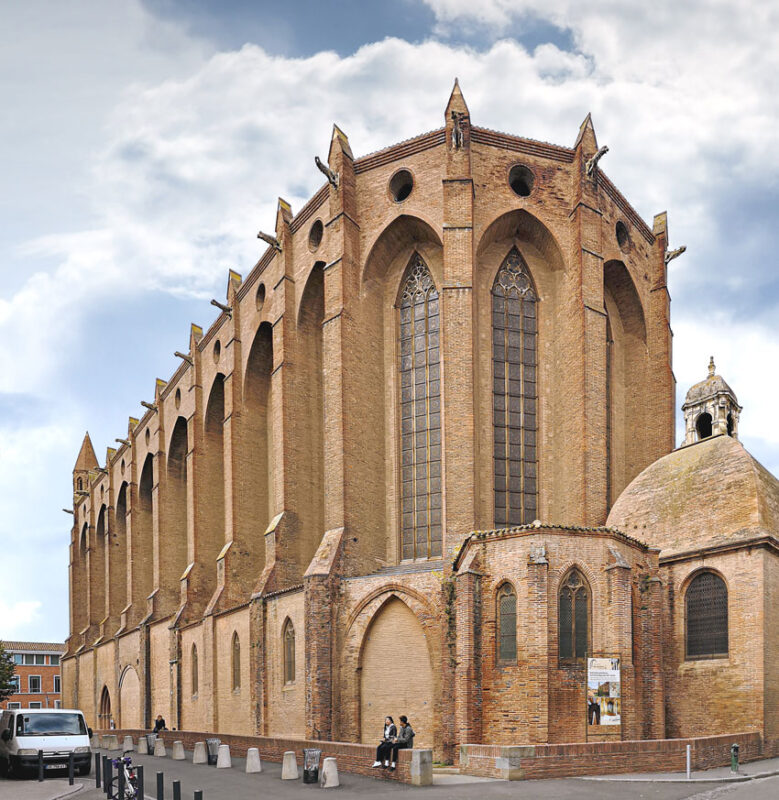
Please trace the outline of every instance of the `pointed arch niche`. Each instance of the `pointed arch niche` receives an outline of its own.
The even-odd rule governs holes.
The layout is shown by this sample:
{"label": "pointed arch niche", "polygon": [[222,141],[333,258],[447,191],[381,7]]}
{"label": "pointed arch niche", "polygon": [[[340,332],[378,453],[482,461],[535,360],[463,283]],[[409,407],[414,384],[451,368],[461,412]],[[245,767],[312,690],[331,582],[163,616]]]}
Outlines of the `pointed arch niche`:
{"label": "pointed arch niche", "polygon": [[106,617],[106,571],[107,566],[106,553],[108,545],[108,512],[107,505],[102,504],[98,513],[94,536],[93,545],[90,549],[90,582],[92,594],[90,624],[99,625]]}
{"label": "pointed arch niche", "polygon": [[137,621],[146,615],[148,597],[151,593],[154,583],[154,569],[150,568],[153,549],[153,509],[154,463],[153,455],[149,453],[144,461],[138,485],[138,506],[131,515],[131,547],[132,551],[131,564],[132,575],[131,584],[131,595],[133,620]]}
{"label": "pointed arch niche", "polygon": [[296,421],[297,464],[301,483],[300,488],[302,501],[299,505],[299,514],[301,518],[300,555],[299,563],[306,564],[310,562],[325,531],[324,510],[324,413],[323,390],[323,326],[325,315],[324,286],[324,261],[318,261],[313,266],[306,282],[300,303],[298,326],[300,356],[298,362],[300,366],[297,376],[302,412]]}
{"label": "pointed arch niche", "polygon": [[[360,393],[351,412],[361,421],[360,457],[363,469],[359,516],[361,545],[367,554],[394,563],[413,558],[439,557],[442,550],[440,527],[440,442],[440,404],[441,390],[437,306],[443,271],[443,251],[440,235],[429,221],[417,216],[401,215],[387,225],[368,250],[361,286],[361,300],[353,327],[361,332],[356,344],[359,349]],[[410,446],[410,434],[418,433],[420,449],[415,453]],[[396,536],[387,536],[387,531],[396,531]]]}
{"label": "pointed arch niche", "polygon": [[204,495],[209,500],[201,503],[203,514],[203,525],[196,542],[195,557],[202,566],[207,589],[202,596],[206,602],[215,585],[216,559],[224,543],[225,513],[224,468],[224,426],[225,408],[224,375],[219,373],[215,378],[209,395],[204,422],[204,469],[202,475]]}
{"label": "pointed arch niche", "polygon": [[605,363],[606,383],[605,387],[607,478],[607,506],[609,510],[621,492],[643,467],[646,450],[642,424],[638,424],[642,416],[642,389],[646,384],[648,358],[645,320],[642,306],[632,279],[624,263],[620,261],[609,261],[604,264],[604,303],[607,317],[606,322]]}
{"label": "pointed arch niche", "polygon": [[127,542],[128,483],[123,480],[117,494],[114,524],[113,530],[109,531],[109,544],[108,565],[109,583],[108,592],[110,617],[116,623],[128,602],[128,585]]}
{"label": "pointed arch niche", "polygon": [[[392,714],[397,719],[397,714],[406,714],[416,734],[414,747],[432,747],[434,740],[435,683],[428,644],[423,628],[418,618],[405,602],[394,595],[381,605],[372,619],[363,639],[360,657],[360,738],[363,743],[374,743],[377,730],[381,731],[385,715]],[[412,667],[404,672],[401,680],[394,676],[391,665],[398,663],[398,642],[402,642],[403,661]]]}
{"label": "pointed arch niche", "polygon": [[166,524],[165,546],[160,548],[160,586],[174,590],[171,600],[178,596],[178,582],[188,563],[187,489],[188,473],[188,428],[186,419],[180,415],[175,422],[168,449],[167,460],[167,490],[165,495],[166,515]]}
{"label": "pointed arch niche", "polygon": [[264,549],[262,537],[274,512],[274,434],[272,422],[273,397],[272,376],[274,358],[273,347],[273,329],[269,322],[262,322],[256,332],[249,352],[244,383],[244,407],[242,417],[243,433],[241,447],[243,467],[239,475],[243,525],[245,541],[251,549],[253,559],[258,575],[264,565]]}

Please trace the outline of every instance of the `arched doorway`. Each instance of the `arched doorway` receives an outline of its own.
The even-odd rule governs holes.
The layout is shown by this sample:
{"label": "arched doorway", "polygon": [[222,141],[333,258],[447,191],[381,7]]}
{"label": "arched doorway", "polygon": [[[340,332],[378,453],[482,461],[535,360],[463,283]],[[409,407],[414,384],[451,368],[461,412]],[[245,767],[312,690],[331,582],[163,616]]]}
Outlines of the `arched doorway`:
{"label": "arched doorway", "polygon": [[143,728],[142,717],[140,683],[138,676],[134,668],[128,666],[124,671],[120,680],[119,695],[120,721],[119,727],[129,729],[138,729]]}
{"label": "arched doorway", "polygon": [[106,686],[104,686],[101,694],[98,717],[98,729],[108,730],[111,726],[112,713],[111,708],[111,701],[109,692]]}
{"label": "arched doorway", "polygon": [[[427,642],[421,624],[408,606],[394,595],[378,611],[367,631],[362,645],[360,683],[360,717],[361,741],[372,744],[381,733],[385,715],[392,715],[397,725],[400,714],[406,714],[416,734],[414,747],[433,747],[434,729],[434,682]],[[396,669],[400,661],[407,666],[401,670]]]}

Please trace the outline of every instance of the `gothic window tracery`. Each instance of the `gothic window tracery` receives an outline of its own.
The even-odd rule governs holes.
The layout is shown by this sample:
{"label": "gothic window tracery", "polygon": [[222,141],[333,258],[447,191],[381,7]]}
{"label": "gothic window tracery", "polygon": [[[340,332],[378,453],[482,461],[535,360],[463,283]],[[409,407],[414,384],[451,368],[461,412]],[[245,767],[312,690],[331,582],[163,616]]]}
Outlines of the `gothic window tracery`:
{"label": "gothic window tracery", "polygon": [[531,523],[537,516],[537,386],[536,363],[537,339],[537,295],[525,263],[517,248],[512,248],[497,274],[492,290],[492,315],[494,514],[496,527]]}
{"label": "gothic window tracery", "polygon": [[558,619],[559,637],[559,658],[561,662],[568,663],[582,662],[586,657],[589,650],[590,604],[590,591],[579,569],[574,568],[567,575],[562,583],[559,595],[559,615]]}
{"label": "gothic window tracery", "polygon": [[401,558],[406,559],[439,557],[442,552],[441,492],[441,409],[439,296],[428,267],[419,254],[415,252],[407,268],[400,301],[399,352],[401,431]]}

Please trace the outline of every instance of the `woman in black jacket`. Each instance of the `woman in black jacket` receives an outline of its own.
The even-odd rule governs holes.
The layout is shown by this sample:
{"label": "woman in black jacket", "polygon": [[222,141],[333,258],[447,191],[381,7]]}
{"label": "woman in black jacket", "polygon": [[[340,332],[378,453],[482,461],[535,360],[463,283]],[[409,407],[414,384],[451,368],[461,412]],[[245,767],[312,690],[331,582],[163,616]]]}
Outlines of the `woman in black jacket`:
{"label": "woman in black jacket", "polygon": [[376,759],[372,766],[373,767],[389,766],[389,757],[397,734],[397,730],[392,717],[388,715],[385,719],[385,724],[383,733],[383,737],[377,748],[376,755]]}

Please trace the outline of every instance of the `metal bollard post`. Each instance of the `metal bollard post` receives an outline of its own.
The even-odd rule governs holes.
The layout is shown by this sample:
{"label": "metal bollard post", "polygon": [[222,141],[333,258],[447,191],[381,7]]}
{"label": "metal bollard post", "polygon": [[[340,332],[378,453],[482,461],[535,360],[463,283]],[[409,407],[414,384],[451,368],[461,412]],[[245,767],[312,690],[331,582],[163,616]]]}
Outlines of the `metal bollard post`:
{"label": "metal bollard post", "polygon": [[119,765],[117,769],[117,796],[120,800],[124,800],[125,796],[125,776],[124,765],[121,759]]}
{"label": "metal bollard post", "polygon": [[111,760],[108,756],[104,756],[103,774],[104,788],[104,792],[108,797],[111,791],[110,786],[112,778],[112,764]]}
{"label": "metal bollard post", "polygon": [[195,790],[194,793],[193,800],[203,800],[203,791],[201,790]]}
{"label": "metal bollard post", "polygon": [[70,786],[74,785],[74,754],[71,750],[68,755],[68,782]]}
{"label": "metal bollard post", "polygon": [[163,772],[157,772],[156,776],[157,786],[157,800],[164,800],[164,776]]}
{"label": "metal bollard post", "polygon": [[691,780],[691,745],[688,744],[686,747],[686,776],[687,780]]}
{"label": "metal bollard post", "polygon": [[731,747],[731,773],[738,773],[739,757],[739,743],[734,743]]}
{"label": "metal bollard post", "polygon": [[141,800],[145,800],[144,785],[144,769],[143,765],[138,765],[136,769],[136,782],[137,788],[136,797]]}
{"label": "metal bollard post", "polygon": [[102,762],[100,753],[95,753],[95,787],[100,789],[101,783],[101,768]]}
{"label": "metal bollard post", "polygon": [[173,791],[173,800],[181,800],[181,788],[180,781],[174,780],[172,785]]}
{"label": "metal bollard post", "polygon": [[43,750],[38,749],[38,781],[42,782],[44,779]]}

